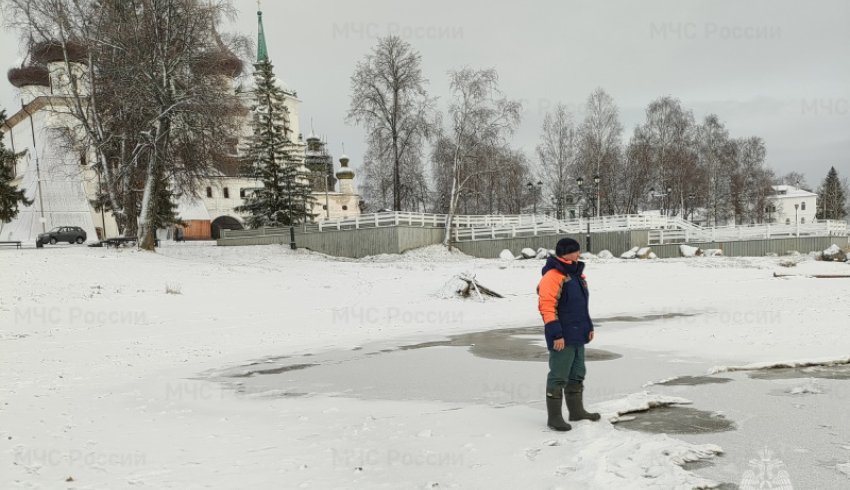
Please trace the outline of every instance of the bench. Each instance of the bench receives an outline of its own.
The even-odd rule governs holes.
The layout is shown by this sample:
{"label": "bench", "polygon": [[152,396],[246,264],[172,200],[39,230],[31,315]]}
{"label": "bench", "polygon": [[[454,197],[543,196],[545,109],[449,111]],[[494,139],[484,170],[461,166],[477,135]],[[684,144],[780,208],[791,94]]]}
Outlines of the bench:
{"label": "bench", "polygon": [[133,245],[137,241],[137,237],[115,237],[111,238],[107,238],[101,242],[108,247],[116,247],[124,246],[128,245],[132,243]]}
{"label": "bench", "polygon": [[[88,246],[93,247],[113,247],[115,248],[132,245],[136,245],[138,241],[138,237],[114,237],[101,240],[98,242],[93,243]],[[161,240],[157,239],[155,241],[155,246],[159,246]]]}
{"label": "bench", "polygon": [[15,246],[19,250],[22,246],[22,242],[20,241],[0,241],[0,246]]}

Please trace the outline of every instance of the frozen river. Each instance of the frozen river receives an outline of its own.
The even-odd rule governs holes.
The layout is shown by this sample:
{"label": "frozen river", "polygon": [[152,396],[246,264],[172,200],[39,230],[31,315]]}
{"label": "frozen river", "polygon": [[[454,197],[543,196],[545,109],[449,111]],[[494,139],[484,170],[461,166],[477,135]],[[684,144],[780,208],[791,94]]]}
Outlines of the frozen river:
{"label": "frozen river", "polygon": [[[690,470],[724,484],[723,488],[749,488],[751,484],[773,484],[775,489],[788,480],[796,488],[847,488],[848,478],[841,470],[850,471],[850,421],[845,412],[850,389],[850,366],[804,368],[706,374],[715,363],[709,359],[685,358],[608,345],[603,348],[588,347],[587,403],[591,404],[646,390],[692,400],[691,405],[654,409],[617,424],[620,429],[664,433],[689,442],[719,444],[726,453],[719,458],[685,466]],[[476,404],[498,408],[525,405],[541,409],[541,425],[545,422],[543,400],[547,355],[538,326],[523,328],[501,329],[442,338],[397,339],[341,351],[331,351],[309,355],[265,359],[215,372],[210,376],[242,394],[254,397],[306,397],[326,395],[370,400],[433,400],[465,406]],[[619,318],[598,319],[600,337],[607,330],[667,320],[663,318]]]}

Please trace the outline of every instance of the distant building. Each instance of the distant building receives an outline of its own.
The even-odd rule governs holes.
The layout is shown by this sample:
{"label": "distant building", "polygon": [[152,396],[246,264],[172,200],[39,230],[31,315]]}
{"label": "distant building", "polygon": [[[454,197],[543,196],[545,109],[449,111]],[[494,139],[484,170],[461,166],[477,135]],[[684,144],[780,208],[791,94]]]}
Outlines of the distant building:
{"label": "distant building", "polygon": [[[66,106],[71,102],[69,83],[65,74],[65,55],[59,44],[43,43],[35,46],[28,56],[29,64],[9,70],[8,79],[19,92],[23,108],[10,116],[0,130],[7,146],[16,152],[26,151],[14,170],[14,184],[26,189],[27,198],[34,201],[32,206],[22,207],[19,216],[10,223],[0,223],[0,240],[34,241],[38,233],[58,226],[80,226],[92,238],[118,236],[118,228],[112,213],[97,211],[92,203],[96,198],[100,177],[92,165],[96,157],[92,148],[68,148],[59,144],[61,133],[76,125]],[[184,222],[179,234],[186,240],[218,239],[222,229],[243,229],[244,217],[234,210],[244,203],[245,196],[263,184],[247,176],[237,153],[242,141],[234,141],[234,154],[226,162],[219,162],[218,169],[198,188],[199,198],[184,196],[178,200],[178,215]],[[340,169],[334,173],[333,159],[323,142],[312,134],[305,145],[300,132],[299,101],[295,92],[287,89],[284,103],[288,110],[290,134],[293,138],[292,151],[308,172],[315,200],[312,211],[317,220],[360,215],[360,201],[353,184],[354,172],[348,167],[349,159],[344,155],[340,159]],[[85,48],[70,44],[67,50],[72,71],[85,78]],[[160,239],[173,239],[177,234],[177,226],[157,232]],[[250,135],[250,113],[246,113],[241,139]],[[259,42],[265,48],[261,13],[258,12]],[[249,106],[251,93],[235,93]],[[232,74],[211,73],[211,76],[223,76],[232,83]]]}
{"label": "distant building", "polygon": [[[0,240],[34,241],[38,233],[60,226],[78,226],[84,229],[90,238],[117,234],[117,227],[110,213],[98,213],[90,202],[96,197],[99,176],[90,164],[94,161],[94,152],[88,148],[67,148],[60,144],[62,133],[75,125],[67,110],[70,88],[64,65],[65,56],[60,46],[50,43],[34,45],[29,54],[27,65],[10,69],[8,75],[9,82],[17,89],[22,105],[21,109],[10,116],[0,129],[5,145],[16,152],[26,152],[13,169],[13,184],[26,189],[27,198],[33,201],[33,205],[21,208],[18,217],[10,223],[0,223]],[[81,46],[69,44],[67,49],[72,71],[80,77],[85,77],[84,59],[85,51]]]}
{"label": "distant building", "polygon": [[813,223],[816,221],[817,199],[817,194],[789,185],[773,185],[774,194],[769,199],[769,203],[767,213],[768,218],[771,223],[792,225],[796,222],[802,224]]}

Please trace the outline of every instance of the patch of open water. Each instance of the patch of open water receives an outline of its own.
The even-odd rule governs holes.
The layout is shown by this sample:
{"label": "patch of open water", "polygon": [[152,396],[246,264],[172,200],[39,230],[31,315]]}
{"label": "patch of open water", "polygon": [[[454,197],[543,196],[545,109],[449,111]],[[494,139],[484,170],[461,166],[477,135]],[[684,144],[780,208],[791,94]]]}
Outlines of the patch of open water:
{"label": "patch of open water", "polygon": [[[693,405],[668,407],[632,414],[636,419],[618,423],[620,429],[665,433],[690,442],[719,444],[726,454],[710,462],[689,466],[696,473],[724,483],[723,489],[752,484],[752,475],[764,474],[765,467],[783,470],[795,488],[850,488],[850,478],[838,471],[838,465],[850,462],[850,417],[844,416],[850,395],[850,366],[823,366],[726,373],[721,376],[703,375],[714,363],[707,359],[684,359],[672,355],[608,345],[604,348],[588,347],[586,353],[588,364],[585,397],[586,404],[622,397],[643,389],[648,381],[667,380],[650,386],[649,390],[693,400]],[[485,404],[495,407],[524,404],[544,409],[543,397],[548,356],[539,326],[476,332],[441,338],[364,345],[351,350],[269,358],[218,371],[209,377],[251,396],[292,397],[320,394],[368,399],[407,400],[435,400],[460,404]],[[617,328],[616,322],[657,322],[671,315],[656,318],[618,317],[597,321],[604,328]]]}

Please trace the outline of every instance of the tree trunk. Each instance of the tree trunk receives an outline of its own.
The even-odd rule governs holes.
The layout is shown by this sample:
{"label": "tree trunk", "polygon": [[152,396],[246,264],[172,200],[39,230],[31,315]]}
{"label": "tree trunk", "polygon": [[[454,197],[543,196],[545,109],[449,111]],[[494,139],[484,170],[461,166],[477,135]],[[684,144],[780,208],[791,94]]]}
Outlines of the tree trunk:
{"label": "tree trunk", "polygon": [[155,231],[151,225],[152,218],[156,212],[153,205],[154,185],[156,177],[156,164],[157,166],[156,152],[152,151],[148,161],[148,165],[145,185],[138,225],[138,246],[142,249],[152,251],[155,249]]}
{"label": "tree trunk", "polygon": [[456,145],[453,166],[452,188],[449,197],[449,210],[446,221],[446,232],[443,243],[451,252],[451,236],[453,221],[457,203],[458,186],[459,174],[460,144],[458,140]]}

